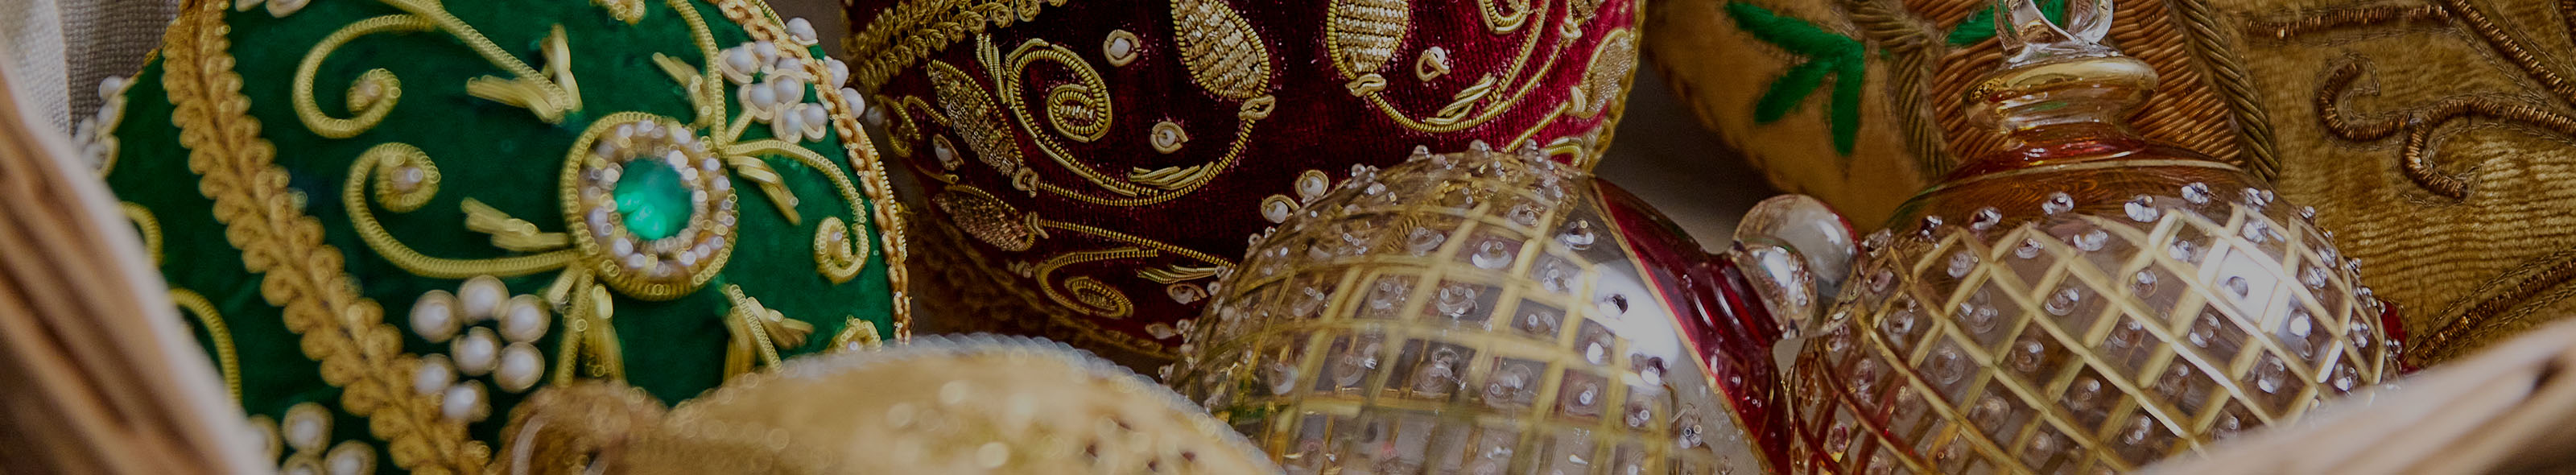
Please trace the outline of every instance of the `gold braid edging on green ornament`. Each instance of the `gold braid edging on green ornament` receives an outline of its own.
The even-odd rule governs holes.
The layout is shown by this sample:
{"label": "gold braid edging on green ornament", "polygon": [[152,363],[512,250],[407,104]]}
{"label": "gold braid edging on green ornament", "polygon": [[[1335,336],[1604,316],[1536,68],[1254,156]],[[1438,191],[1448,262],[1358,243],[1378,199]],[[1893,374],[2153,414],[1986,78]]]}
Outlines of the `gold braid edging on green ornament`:
{"label": "gold braid edging on green ornament", "polygon": [[[892,295],[892,323],[895,341],[909,341],[912,322],[908,278],[905,212],[894,193],[882,162],[871,139],[860,127],[855,118],[861,111],[851,109],[842,89],[817,87],[816,92],[832,118],[832,130],[842,138],[841,142],[854,173],[859,175],[875,216],[880,249],[888,266],[886,273]],[[768,11],[766,5],[744,0],[711,0],[731,21],[741,24],[754,40],[779,41],[785,36],[774,13]],[[781,48],[782,53],[797,58],[812,77],[828,77],[825,66],[814,59],[805,47]],[[766,22],[755,21],[755,14],[769,18]],[[669,0],[677,4],[686,0]],[[1034,6],[1028,15],[1035,15]]]}
{"label": "gold braid edging on green ornament", "polygon": [[286,188],[285,171],[274,162],[274,147],[260,136],[258,120],[246,115],[250,99],[241,92],[241,76],[232,70],[225,1],[192,2],[167,35],[164,85],[175,108],[172,118],[189,153],[188,168],[202,176],[200,191],[215,202],[214,215],[227,228],[226,238],[242,252],[246,269],[261,276],[261,296],[279,308],[289,329],[300,335],[306,355],[320,362],[322,380],[341,388],[341,406],[352,414],[367,418],[371,433],[388,442],[394,464],[415,473],[447,473],[473,471],[489,460],[489,448],[469,438],[461,422],[439,420],[436,401],[408,389],[415,365],[401,352],[399,331],[382,321],[382,307],[360,295],[342,267],[344,258],[338,250],[321,242],[320,221],[299,211]]}

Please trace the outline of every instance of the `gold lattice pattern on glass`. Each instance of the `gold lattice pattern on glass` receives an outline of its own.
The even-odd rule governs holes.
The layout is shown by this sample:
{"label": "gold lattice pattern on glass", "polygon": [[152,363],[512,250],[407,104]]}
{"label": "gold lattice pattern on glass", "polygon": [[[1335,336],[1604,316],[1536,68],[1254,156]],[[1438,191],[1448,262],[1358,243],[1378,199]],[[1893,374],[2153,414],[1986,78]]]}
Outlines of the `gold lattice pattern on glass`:
{"label": "gold lattice pattern on glass", "polygon": [[[2170,206],[2176,199],[2141,197],[2121,216],[2065,215],[2003,228],[1985,211],[1968,225],[1937,225],[1896,241],[1856,275],[1858,288],[1842,311],[1802,355],[1792,393],[1804,415],[1803,442],[1853,473],[2122,473],[2246,429],[2296,417],[2326,398],[2378,381],[2395,360],[2378,327],[2379,305],[2355,289],[2356,263],[2338,266],[2335,251],[2309,222],[2265,215],[2259,205]],[[2222,223],[2190,211],[2195,208],[2226,215]]]}
{"label": "gold lattice pattern on glass", "polygon": [[1270,452],[1294,473],[1756,473],[1761,463],[1745,447],[1731,414],[1687,356],[1655,296],[1649,295],[1591,195],[1591,186],[1564,173],[1498,164],[1374,177],[1306,206],[1322,215],[1291,223],[1259,245],[1216,296],[1207,333],[1196,339],[1174,384]]}

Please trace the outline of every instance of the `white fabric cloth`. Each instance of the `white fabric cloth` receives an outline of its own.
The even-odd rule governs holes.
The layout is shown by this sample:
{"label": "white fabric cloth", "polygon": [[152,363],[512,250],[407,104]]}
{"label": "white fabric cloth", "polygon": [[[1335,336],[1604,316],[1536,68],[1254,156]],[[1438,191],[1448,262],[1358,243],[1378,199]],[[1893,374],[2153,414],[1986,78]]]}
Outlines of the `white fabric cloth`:
{"label": "white fabric cloth", "polygon": [[178,0],[0,0],[0,51],[14,79],[10,92],[56,130],[68,134],[84,119],[96,116],[102,103],[98,85],[109,76],[130,76],[138,72],[149,52],[159,45],[162,35],[178,10]]}
{"label": "white fabric cloth", "polygon": [[6,51],[8,69],[12,77],[10,93],[21,100],[25,107],[35,110],[41,119],[56,130],[68,133],[73,123],[69,98],[71,84],[62,10],[57,0],[0,0],[0,51]]}

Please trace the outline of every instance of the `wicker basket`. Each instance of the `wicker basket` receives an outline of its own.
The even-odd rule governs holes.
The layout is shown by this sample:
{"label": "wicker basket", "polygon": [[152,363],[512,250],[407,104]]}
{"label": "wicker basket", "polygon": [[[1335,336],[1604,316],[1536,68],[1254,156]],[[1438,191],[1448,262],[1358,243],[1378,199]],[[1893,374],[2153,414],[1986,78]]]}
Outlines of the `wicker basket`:
{"label": "wicker basket", "polygon": [[2346,399],[2292,425],[2276,428],[2225,444],[2203,457],[2179,459],[2152,468],[2146,473],[2167,475],[2447,473],[2576,473],[2576,378],[2563,377],[2565,371],[2576,367],[2576,323],[2563,323],[2541,329],[2468,358]]}

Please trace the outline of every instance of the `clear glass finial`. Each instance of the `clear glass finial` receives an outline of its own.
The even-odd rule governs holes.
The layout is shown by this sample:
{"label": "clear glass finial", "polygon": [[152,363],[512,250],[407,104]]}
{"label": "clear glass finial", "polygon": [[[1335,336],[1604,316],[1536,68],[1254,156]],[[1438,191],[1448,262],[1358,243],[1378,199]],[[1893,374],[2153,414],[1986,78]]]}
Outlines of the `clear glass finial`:
{"label": "clear glass finial", "polygon": [[2099,44],[2109,31],[2113,16],[2113,0],[2068,0],[2067,25],[2061,25],[2047,17],[2035,0],[1998,0],[1995,8],[1997,37],[2007,57],[2006,67],[2065,59],[2119,55],[2118,50]]}

